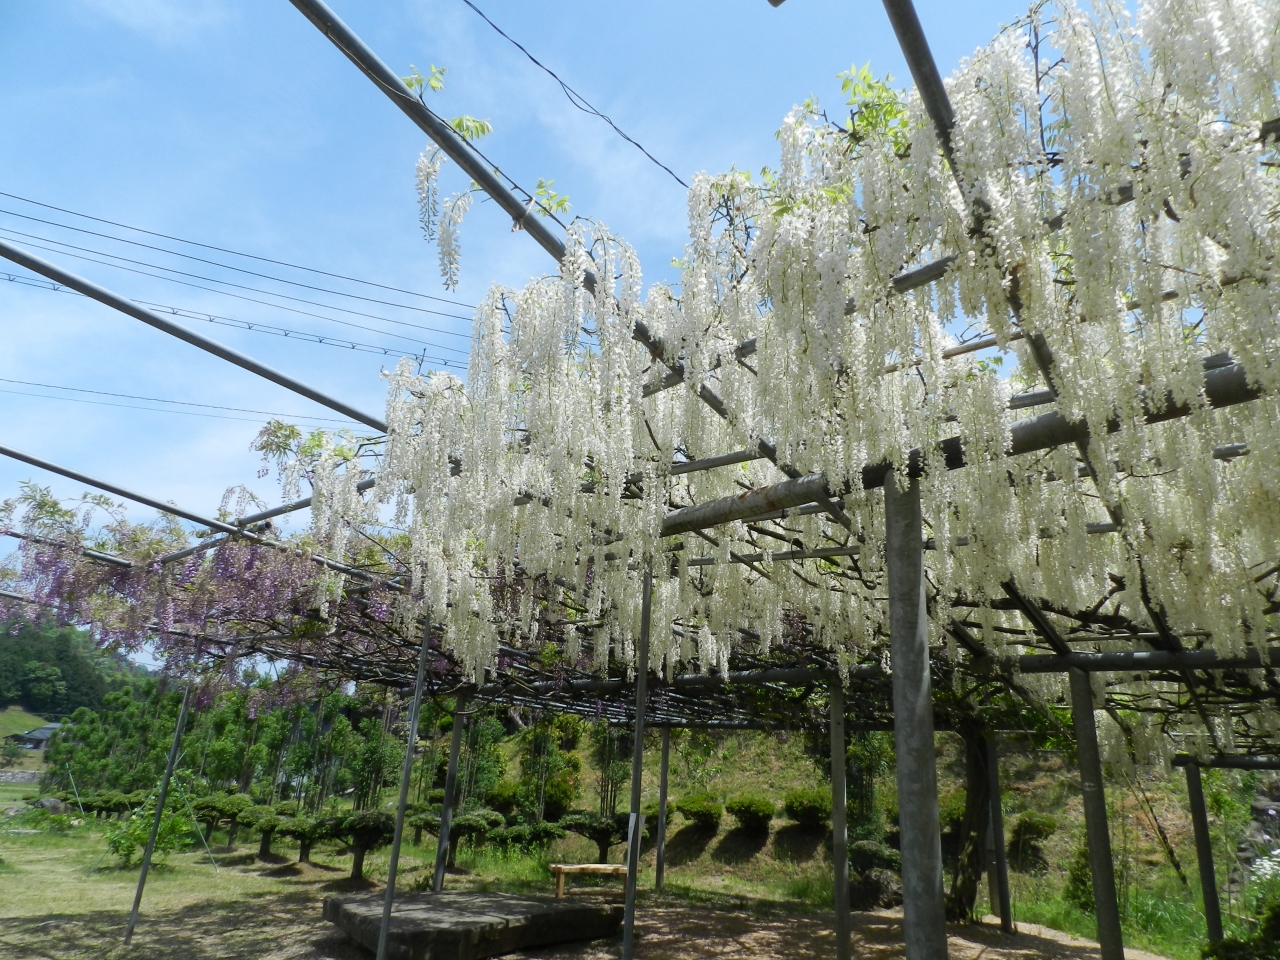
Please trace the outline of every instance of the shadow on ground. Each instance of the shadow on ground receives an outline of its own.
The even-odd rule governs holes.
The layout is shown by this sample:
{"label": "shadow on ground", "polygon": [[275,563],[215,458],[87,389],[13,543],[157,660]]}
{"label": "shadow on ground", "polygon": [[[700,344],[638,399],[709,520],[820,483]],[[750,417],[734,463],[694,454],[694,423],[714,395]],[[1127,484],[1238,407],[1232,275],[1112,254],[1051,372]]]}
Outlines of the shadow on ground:
{"label": "shadow on ground", "polygon": [[690,863],[698,859],[706,849],[717,832],[714,828],[709,829],[697,824],[687,824],[667,840],[666,851],[666,863],[672,866],[679,866]]}
{"label": "shadow on ground", "polygon": [[712,860],[727,864],[735,864],[747,862],[761,852],[768,843],[769,836],[767,831],[749,831],[739,826],[724,834],[711,853]]}
{"label": "shadow on ground", "polygon": [[777,830],[773,839],[773,855],[776,860],[798,863],[806,863],[812,860],[827,838],[827,834],[822,830],[796,824],[790,824]]}

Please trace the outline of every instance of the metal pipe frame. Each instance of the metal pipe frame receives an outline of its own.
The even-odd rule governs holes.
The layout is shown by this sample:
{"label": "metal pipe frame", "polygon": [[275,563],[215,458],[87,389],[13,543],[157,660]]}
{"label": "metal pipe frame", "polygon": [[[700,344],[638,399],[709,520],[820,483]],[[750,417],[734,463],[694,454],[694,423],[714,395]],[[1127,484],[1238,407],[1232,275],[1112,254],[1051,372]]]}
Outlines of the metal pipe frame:
{"label": "metal pipe frame", "polygon": [[623,960],[633,960],[635,953],[635,916],[641,841],[643,834],[643,816],[641,808],[644,740],[648,686],[650,635],[652,602],[652,570],[650,566],[645,572],[642,589],[640,630],[636,650],[634,736],[630,797],[630,815],[628,827],[627,866],[625,889],[621,956]]}
{"label": "metal pipe frame", "polygon": [[665,877],[665,855],[668,808],[668,785],[670,742],[670,725],[664,725],[661,729],[661,740],[658,818],[655,857],[655,892],[662,893]]}
{"label": "metal pipe frame", "polygon": [[442,892],[448,857],[450,834],[457,789],[457,778],[463,728],[466,720],[465,708],[465,698],[461,695],[456,703],[451,734],[450,752],[444,792],[433,879],[433,892],[438,893]]}
{"label": "metal pipe frame", "polygon": [[361,411],[229,347],[196,333],[82,277],[71,273],[0,238],[0,255],[32,271],[211,354],[382,433],[387,429],[384,421]]}
{"label": "metal pipe frame", "polygon": [[830,767],[832,791],[832,856],[834,872],[834,922],[837,960],[851,960],[851,916],[847,812],[845,702],[843,685],[836,679],[829,684]]}
{"label": "metal pipe frame", "polygon": [[1187,783],[1189,804],[1191,809],[1195,846],[1205,914],[1207,938],[1211,944],[1222,940],[1224,935],[1211,840],[1199,764],[1194,762],[1184,764]]}

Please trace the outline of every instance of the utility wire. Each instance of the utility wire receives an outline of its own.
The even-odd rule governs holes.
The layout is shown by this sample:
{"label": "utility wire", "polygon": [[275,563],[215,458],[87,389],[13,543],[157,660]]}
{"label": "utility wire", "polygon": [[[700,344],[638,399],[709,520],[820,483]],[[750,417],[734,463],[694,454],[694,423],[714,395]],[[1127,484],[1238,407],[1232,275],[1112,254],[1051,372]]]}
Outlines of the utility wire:
{"label": "utility wire", "polygon": [[[470,335],[440,328],[428,327],[395,320],[334,305],[305,299],[228,281],[187,272],[145,261],[138,260],[41,236],[14,230],[7,227],[0,227],[0,232],[26,239],[38,240],[54,244],[67,250],[76,250],[119,261],[162,271],[184,277],[220,284],[238,289],[341,312],[353,315],[411,327],[435,333],[465,338]],[[417,339],[317,314],[294,310],[296,312],[392,337],[410,340],[414,342],[424,342]],[[39,249],[62,254],[64,249],[57,249],[31,244]],[[258,300],[251,301],[288,310],[291,308]],[[203,289],[229,296],[236,296],[225,291],[202,287]],[[123,269],[127,268],[101,261],[92,261]],[[172,280],[168,277],[159,277],[154,274],[146,274],[160,279]],[[459,315],[457,319],[469,319]],[[80,259],[92,259],[84,257]]]}
{"label": "utility wire", "polygon": [[124,399],[129,399],[243,413],[250,413],[282,418],[318,420],[341,423],[353,423],[349,418],[336,418],[296,414],[291,414],[247,408],[243,408],[186,401],[157,398],[84,388],[19,380],[7,378],[0,378],[0,382],[45,389],[51,389]]}
{"label": "utility wire", "polygon": [[580,94],[572,88],[553,71],[538,60],[520,43],[507,34],[470,0],[462,1],[485,21],[492,29],[522,52],[528,60],[548,75],[559,85],[571,104],[581,111],[604,121],[623,139],[641,151],[648,159],[667,173],[684,188],[688,189],[689,185],[667,166],[652,155],[644,146],[621,130],[613,120],[593,106]]}
{"label": "utility wire", "polygon": [[471,309],[475,307],[458,301],[351,277],[318,269],[237,251],[230,249],[181,238],[105,219],[37,201],[0,190],[0,195],[44,208],[148,235],[232,255],[347,281]]}
{"label": "utility wire", "polygon": [[316,313],[282,305],[161,275],[84,255],[36,243],[27,243],[27,247],[46,251],[152,278],[224,296],[334,323],[340,325],[362,330],[424,346],[465,355],[468,351],[457,347],[440,344],[389,332]]}
{"label": "utility wire", "polygon": [[[74,397],[53,396],[25,391],[0,388],[0,394],[16,395],[44,399],[50,399],[85,404],[197,417],[229,420],[265,424],[270,421],[253,418],[187,411],[118,403]],[[311,419],[309,418],[288,418],[296,420]]]}
{"label": "utility wire", "polygon": [[[250,331],[350,350],[392,357],[408,356],[423,360],[437,361],[446,366],[464,366],[462,361],[419,353],[408,353],[383,346],[373,345],[255,322],[247,321],[138,299],[133,301],[138,304],[166,311],[172,315]],[[84,296],[78,292],[52,281],[0,272],[0,279],[48,291]],[[193,284],[185,284],[200,289],[205,289]],[[442,348],[450,351],[456,348]]]}
{"label": "utility wire", "polygon": [[[135,246],[261,278],[319,292],[360,300],[366,302],[429,314],[460,319],[469,319],[466,317],[437,310],[357,295],[291,280],[184,253],[159,246],[40,218],[0,208],[0,213],[38,223]],[[392,323],[399,323],[406,326],[419,326],[407,322],[380,318]],[[419,329],[436,330],[430,327],[418,327]]]}

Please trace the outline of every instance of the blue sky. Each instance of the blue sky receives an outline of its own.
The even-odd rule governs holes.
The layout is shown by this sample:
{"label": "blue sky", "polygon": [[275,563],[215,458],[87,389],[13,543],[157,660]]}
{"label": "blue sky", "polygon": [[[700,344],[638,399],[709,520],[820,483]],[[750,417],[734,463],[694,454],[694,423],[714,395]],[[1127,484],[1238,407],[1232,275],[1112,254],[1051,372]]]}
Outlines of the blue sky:
{"label": "blue sky", "polygon": [[[0,0],[0,191],[111,221],[473,305],[492,281],[516,286],[551,269],[548,257],[490,204],[476,203],[462,230],[462,284],[451,294],[440,285],[435,248],[421,239],[413,182],[425,137],[285,0]],[[764,0],[622,3],[475,1],[491,18],[681,176],[774,163],[774,131],[788,109],[811,94],[839,113],[839,71],[864,62],[904,83],[908,77],[880,2],[792,0],[776,10]],[[274,480],[259,480],[250,442],[266,416],[214,407],[328,418],[334,414],[84,298],[3,279],[30,275],[0,260],[0,442],[200,512],[214,512],[226,487],[245,482],[270,504],[279,499]],[[577,111],[552,82],[459,0],[333,0],[334,9],[395,70],[447,66],[446,88],[429,101],[437,113],[488,118],[495,131],[481,146],[519,184],[550,178],[578,212],[603,222],[637,246],[649,281],[669,278],[687,236],[683,189],[597,119]],[[0,236],[20,245],[55,246],[34,252],[129,297],[229,318],[463,362],[468,327],[466,308],[151,238],[0,195]],[[181,322],[371,412],[381,414],[385,395],[379,371],[395,359],[190,319]],[[920,16],[944,75],[1026,7],[1018,2],[917,0]],[[416,307],[411,309],[321,293],[38,222],[34,218],[77,226],[305,283]],[[33,397],[33,393],[156,408],[146,401],[36,387],[32,383],[211,405],[185,408],[195,416]],[[0,498],[14,495],[21,480],[34,479],[69,497],[81,487],[0,458]],[[104,257],[48,240],[145,262],[111,266],[70,256]],[[156,273],[165,266],[188,287],[119,268]],[[445,189],[466,185],[451,169]],[[257,290],[321,302],[320,308]],[[312,313],[374,329],[341,326]]]}

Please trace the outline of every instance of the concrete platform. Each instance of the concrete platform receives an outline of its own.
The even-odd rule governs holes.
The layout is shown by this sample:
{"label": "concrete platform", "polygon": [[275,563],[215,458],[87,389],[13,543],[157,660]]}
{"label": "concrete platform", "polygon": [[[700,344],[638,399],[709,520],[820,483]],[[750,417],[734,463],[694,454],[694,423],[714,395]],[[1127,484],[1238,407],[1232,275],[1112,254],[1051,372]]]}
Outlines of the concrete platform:
{"label": "concrete platform", "polygon": [[[397,895],[388,936],[388,960],[474,960],[556,943],[612,937],[620,931],[623,911],[622,905],[587,903],[541,896],[492,893],[447,892]],[[376,950],[384,897],[379,893],[326,897],[322,914],[353,940],[372,951]]]}

